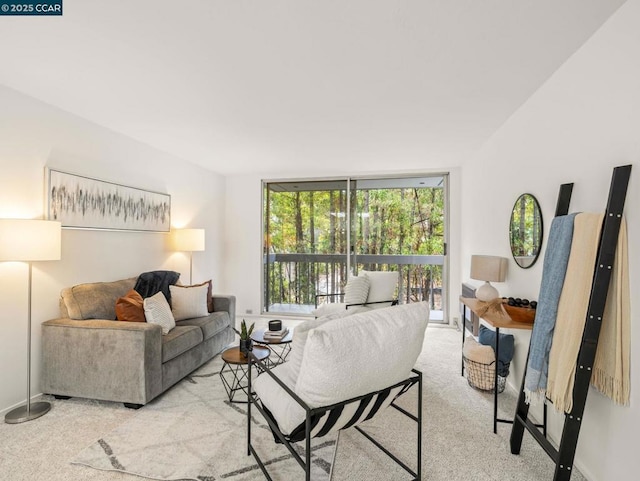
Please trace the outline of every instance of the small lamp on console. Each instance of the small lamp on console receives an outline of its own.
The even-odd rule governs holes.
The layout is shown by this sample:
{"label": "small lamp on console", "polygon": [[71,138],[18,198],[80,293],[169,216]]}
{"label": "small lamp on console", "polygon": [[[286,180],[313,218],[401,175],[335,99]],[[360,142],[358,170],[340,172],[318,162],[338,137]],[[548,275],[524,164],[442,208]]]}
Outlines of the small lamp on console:
{"label": "small lamp on console", "polygon": [[32,261],[40,261],[59,260],[61,256],[61,223],[53,221],[24,219],[0,219],[0,262],[11,261],[28,261],[28,289],[27,342],[27,393],[26,404],[10,411],[5,417],[5,422],[11,424],[21,423],[35,419],[47,413],[51,406],[49,402],[31,402],[31,338],[32,304]]}
{"label": "small lamp on console", "polygon": [[193,267],[192,256],[193,252],[198,251],[205,251],[205,229],[177,229],[172,231],[172,235],[173,249],[177,251],[185,251],[190,253],[190,284],[192,284],[192,265]]}
{"label": "small lamp on console", "polygon": [[482,301],[488,302],[499,297],[499,294],[496,288],[489,283],[492,282],[505,282],[508,260],[502,257],[479,255],[473,255],[471,259],[471,267],[470,278],[486,282],[476,290],[476,298]]}

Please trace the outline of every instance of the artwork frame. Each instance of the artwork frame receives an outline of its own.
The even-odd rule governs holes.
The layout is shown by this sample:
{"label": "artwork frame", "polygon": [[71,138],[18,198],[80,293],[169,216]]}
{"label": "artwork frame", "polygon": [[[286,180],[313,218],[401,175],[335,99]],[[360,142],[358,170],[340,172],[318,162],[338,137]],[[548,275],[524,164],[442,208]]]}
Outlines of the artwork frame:
{"label": "artwork frame", "polygon": [[171,224],[171,195],[114,183],[50,168],[46,168],[45,173],[47,190],[46,197],[47,203],[46,210],[48,219],[62,222],[62,228],[73,229],[149,232],[169,232]]}

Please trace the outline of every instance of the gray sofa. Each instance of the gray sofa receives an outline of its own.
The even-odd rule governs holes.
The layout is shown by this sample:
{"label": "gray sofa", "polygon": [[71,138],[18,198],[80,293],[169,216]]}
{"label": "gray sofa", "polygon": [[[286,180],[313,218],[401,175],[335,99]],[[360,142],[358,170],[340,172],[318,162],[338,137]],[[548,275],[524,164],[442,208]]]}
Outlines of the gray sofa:
{"label": "gray sofa", "polygon": [[140,407],[153,399],[220,352],[235,338],[231,325],[235,318],[235,296],[213,295],[214,311],[207,316],[175,322],[177,326],[163,337],[160,325],[143,322],[116,321],[115,302],[135,286],[136,277],[117,281],[83,284],[63,289],[60,301],[61,318],[42,323],[43,361],[42,392],[61,398],[76,397],[122,402],[129,407]]}

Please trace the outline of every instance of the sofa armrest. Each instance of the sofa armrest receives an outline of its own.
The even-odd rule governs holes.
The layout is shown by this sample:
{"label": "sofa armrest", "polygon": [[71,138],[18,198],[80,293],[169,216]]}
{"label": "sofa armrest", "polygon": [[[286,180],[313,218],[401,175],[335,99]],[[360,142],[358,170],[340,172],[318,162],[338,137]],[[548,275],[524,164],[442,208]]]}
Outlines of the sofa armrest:
{"label": "sofa armrest", "polygon": [[235,325],[236,298],[234,295],[227,295],[215,294],[212,296],[214,307],[214,312],[223,311],[228,312],[230,320],[232,326]]}
{"label": "sofa armrest", "polygon": [[43,393],[139,404],[145,404],[162,392],[162,331],[160,326],[154,324],[104,320],[87,320],[55,319],[42,323],[43,372],[41,385]]}

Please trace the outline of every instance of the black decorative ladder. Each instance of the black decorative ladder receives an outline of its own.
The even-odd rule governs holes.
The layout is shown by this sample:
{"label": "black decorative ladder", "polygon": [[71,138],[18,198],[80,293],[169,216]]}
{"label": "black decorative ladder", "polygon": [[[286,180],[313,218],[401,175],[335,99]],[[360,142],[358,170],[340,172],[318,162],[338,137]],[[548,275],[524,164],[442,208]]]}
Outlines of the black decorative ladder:
{"label": "black decorative ladder", "polygon": [[[525,403],[524,388],[526,369],[524,374],[510,439],[511,454],[520,454],[525,427],[547,453],[556,464],[553,481],[569,481],[571,477],[576,448],[583,417],[599,336],[615,255],[622,216],[631,169],[631,164],[614,168],[611,183],[605,217],[599,243],[595,270],[587,312],[586,322],[579,351],[573,391],[573,407],[570,413],[566,413],[559,448],[555,448],[546,437],[528,417],[529,405]],[[556,210],[556,216],[568,214],[573,184],[563,184],[560,188]]]}

